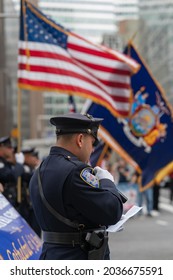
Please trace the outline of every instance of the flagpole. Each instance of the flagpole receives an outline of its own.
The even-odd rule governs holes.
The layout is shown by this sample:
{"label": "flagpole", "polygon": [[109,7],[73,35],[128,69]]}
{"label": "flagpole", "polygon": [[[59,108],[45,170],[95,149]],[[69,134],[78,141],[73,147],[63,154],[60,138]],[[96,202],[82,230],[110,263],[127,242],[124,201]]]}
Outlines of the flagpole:
{"label": "flagpole", "polygon": [[138,32],[139,31],[135,31],[131,38],[128,42],[128,46],[130,43],[131,45],[134,40]]}
{"label": "flagpole", "polygon": [[138,31],[135,31],[131,38],[128,42],[127,44],[128,46],[128,54],[130,57],[130,49],[133,42],[136,36]]}
{"label": "flagpole", "polygon": [[[17,103],[17,110],[18,108],[17,115],[17,121],[18,135],[17,152],[19,153],[21,150],[21,89],[18,88]],[[21,177],[22,176],[18,177],[17,184],[17,202],[20,203],[21,203],[22,198],[21,189]]]}
{"label": "flagpole", "polygon": [[[22,97],[21,90],[18,85],[17,100],[17,121],[18,135],[17,150],[18,154],[21,150],[21,99]],[[21,181],[21,176],[19,176],[17,180],[17,202],[20,203],[21,203],[22,199],[22,195],[21,186],[22,182]],[[23,16],[23,19],[25,19],[25,11],[24,0],[21,0],[21,5],[20,9],[21,9],[20,13],[20,17]],[[19,22],[20,22],[21,18],[20,18]]]}
{"label": "flagpole", "polygon": [[106,143],[99,158],[96,164],[98,166],[100,166],[103,159],[108,149],[109,145]]}

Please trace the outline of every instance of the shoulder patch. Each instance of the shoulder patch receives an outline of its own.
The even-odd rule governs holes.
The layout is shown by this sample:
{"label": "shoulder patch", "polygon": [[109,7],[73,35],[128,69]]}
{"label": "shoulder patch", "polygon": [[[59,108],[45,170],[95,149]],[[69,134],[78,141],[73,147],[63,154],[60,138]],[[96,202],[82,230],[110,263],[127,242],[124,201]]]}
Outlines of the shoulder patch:
{"label": "shoulder patch", "polygon": [[92,187],[97,188],[99,188],[99,181],[96,176],[91,173],[92,169],[93,168],[87,168],[89,167],[85,168],[81,171],[80,176],[82,180]]}

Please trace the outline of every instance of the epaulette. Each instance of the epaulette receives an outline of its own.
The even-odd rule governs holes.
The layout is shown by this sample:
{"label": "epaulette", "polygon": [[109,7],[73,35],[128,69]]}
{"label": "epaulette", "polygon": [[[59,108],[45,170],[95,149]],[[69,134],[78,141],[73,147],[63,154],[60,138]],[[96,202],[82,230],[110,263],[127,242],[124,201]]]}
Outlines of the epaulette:
{"label": "epaulette", "polygon": [[65,159],[66,159],[77,166],[80,166],[81,164],[85,164],[83,163],[78,159],[76,158],[78,157],[74,157],[67,155],[63,155]]}

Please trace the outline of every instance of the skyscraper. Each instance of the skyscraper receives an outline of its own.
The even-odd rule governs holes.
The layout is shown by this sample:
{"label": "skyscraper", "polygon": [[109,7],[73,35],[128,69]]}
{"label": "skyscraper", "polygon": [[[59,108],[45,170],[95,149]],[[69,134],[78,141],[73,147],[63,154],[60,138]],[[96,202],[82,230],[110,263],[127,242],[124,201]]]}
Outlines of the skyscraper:
{"label": "skyscraper", "polygon": [[47,14],[48,14],[58,22],[64,25],[71,30],[85,37],[90,40],[94,40],[94,42],[101,43],[103,34],[108,33],[115,33],[117,29],[115,23],[115,8],[114,1],[108,0],[107,1],[101,0],[84,0],[80,1],[76,0],[51,0],[53,1],[40,0],[39,5],[40,9]]}
{"label": "skyscraper", "polygon": [[139,16],[138,2],[141,0],[115,0],[113,1],[114,5],[114,8],[116,20],[117,23],[121,21],[128,20],[137,20]]}
{"label": "skyscraper", "polygon": [[154,0],[140,0],[139,5],[139,14],[141,19],[141,23],[144,28],[140,28],[140,34],[139,36],[140,40],[139,49],[142,54],[149,65],[155,78],[157,79],[163,88],[171,104],[173,105],[173,85],[172,81],[173,71],[173,1],[169,0],[162,1]]}

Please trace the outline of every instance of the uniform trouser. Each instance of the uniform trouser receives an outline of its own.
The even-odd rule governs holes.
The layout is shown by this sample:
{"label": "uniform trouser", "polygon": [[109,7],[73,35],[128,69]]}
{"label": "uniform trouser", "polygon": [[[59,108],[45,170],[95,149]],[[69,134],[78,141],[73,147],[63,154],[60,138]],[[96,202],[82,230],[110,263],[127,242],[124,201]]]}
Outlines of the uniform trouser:
{"label": "uniform trouser", "polygon": [[[88,260],[88,253],[84,251],[80,248],[80,245],[77,245],[74,247],[67,245],[57,245],[48,243],[44,243],[43,245],[42,252],[40,258],[40,260]],[[109,260],[110,258],[110,254],[109,247],[107,246],[104,257],[105,260]]]}

